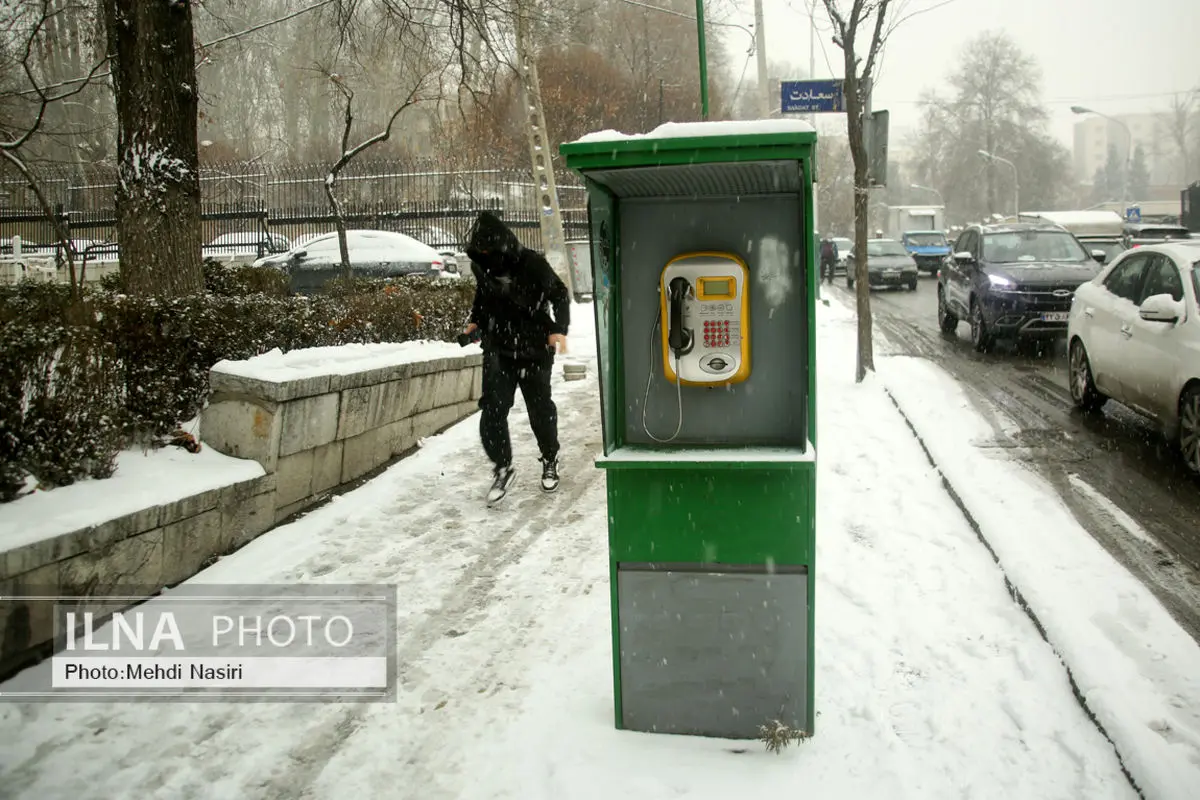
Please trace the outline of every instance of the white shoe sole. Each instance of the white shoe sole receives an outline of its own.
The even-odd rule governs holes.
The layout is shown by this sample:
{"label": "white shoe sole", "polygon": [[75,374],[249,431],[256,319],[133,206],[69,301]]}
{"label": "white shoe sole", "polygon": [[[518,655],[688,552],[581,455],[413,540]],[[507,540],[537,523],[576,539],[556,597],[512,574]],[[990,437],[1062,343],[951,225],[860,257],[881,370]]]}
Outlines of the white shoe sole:
{"label": "white shoe sole", "polygon": [[486,503],[489,508],[497,505],[505,499],[514,486],[518,477],[518,476],[514,468],[504,494],[494,500],[489,497],[486,499]]}

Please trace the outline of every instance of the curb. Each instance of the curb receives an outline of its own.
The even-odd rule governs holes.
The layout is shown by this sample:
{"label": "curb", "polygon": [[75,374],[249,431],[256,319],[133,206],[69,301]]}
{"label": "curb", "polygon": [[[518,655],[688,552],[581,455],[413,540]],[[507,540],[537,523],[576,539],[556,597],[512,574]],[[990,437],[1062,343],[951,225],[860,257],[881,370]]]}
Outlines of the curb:
{"label": "curb", "polygon": [[884,383],[880,381],[881,386],[923,451],[929,463],[937,473],[945,490],[998,567],[1010,596],[1031,620],[1042,639],[1051,647],[1065,671],[1070,686],[1077,702],[1098,731],[1111,745],[1121,770],[1132,788],[1142,800],[1146,800],[1146,795],[1129,770],[1118,746],[1087,702],[1078,685],[1071,669],[1032,608],[1028,603],[1019,589],[1009,576],[996,551],[987,539],[980,525],[937,462],[905,411]]}

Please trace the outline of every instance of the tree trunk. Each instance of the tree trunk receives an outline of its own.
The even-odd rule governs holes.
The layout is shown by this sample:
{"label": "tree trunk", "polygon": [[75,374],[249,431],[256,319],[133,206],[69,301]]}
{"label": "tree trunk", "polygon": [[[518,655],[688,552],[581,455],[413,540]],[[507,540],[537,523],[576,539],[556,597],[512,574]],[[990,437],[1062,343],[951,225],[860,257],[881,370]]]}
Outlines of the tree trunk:
{"label": "tree trunk", "polygon": [[110,55],[118,121],[117,150],[119,173],[116,194],[117,227],[123,283],[130,294],[175,297],[203,291],[197,129],[198,100],[191,3],[136,0],[102,0]]}
{"label": "tree trunk", "polygon": [[867,170],[868,160],[864,138],[863,99],[859,93],[859,81],[854,75],[852,63],[848,63],[844,86],[847,106],[848,138],[854,166],[854,177],[855,279],[857,318],[857,349],[856,382],[861,382],[868,371],[875,371],[873,359],[872,321],[867,250],[870,203],[870,194]]}
{"label": "tree trunk", "polygon": [[338,200],[335,193],[335,189],[337,174],[332,171],[326,178],[324,184],[324,190],[328,201],[335,218],[335,229],[338,236],[342,278],[351,278],[352,272],[348,244],[347,228],[342,205]]}

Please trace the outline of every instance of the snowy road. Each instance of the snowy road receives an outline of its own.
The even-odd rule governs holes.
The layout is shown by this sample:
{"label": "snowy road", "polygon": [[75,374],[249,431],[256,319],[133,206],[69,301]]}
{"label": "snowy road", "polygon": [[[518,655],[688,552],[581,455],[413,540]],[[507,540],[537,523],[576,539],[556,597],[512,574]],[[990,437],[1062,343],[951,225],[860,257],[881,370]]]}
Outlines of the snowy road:
{"label": "snowy road", "polygon": [[[536,491],[533,445],[519,406],[512,417],[522,480],[506,505],[489,512],[481,506],[487,480],[472,417],[371,482],[288,526],[276,529],[198,576],[205,583],[281,582],[392,583],[398,585],[400,683],[397,703],[367,705],[275,704],[32,704],[0,706],[0,794],[14,798],[494,798],[712,798],[782,796],[814,798],[1132,798],[1112,747],[1088,720],[1073,696],[1062,664],[1006,592],[1001,573],[947,495],[881,387],[852,384],[852,318],[836,309],[821,309],[821,437],[816,630],[817,738],[776,758],[752,743],[624,733],[613,728],[605,515],[602,476],[590,463],[600,446],[593,369],[586,381],[556,384],[563,422],[565,475],[561,491],[547,498]],[[577,358],[587,353],[588,324],[572,335]]]}
{"label": "snowy road", "polygon": [[[872,304],[878,329],[888,338],[886,351],[926,358],[946,370],[970,391],[971,398],[996,429],[996,449],[1029,465],[1049,480],[1078,519],[1108,551],[1149,586],[1185,629],[1200,643],[1200,484],[1187,475],[1182,465],[1148,422],[1116,403],[1110,403],[1099,418],[1090,419],[1074,412],[1067,387],[1066,362],[1062,347],[1042,356],[1011,352],[1009,347],[984,356],[973,352],[965,323],[954,337],[943,337],[936,325],[936,280],[923,275],[917,292],[874,292]],[[841,285],[833,289],[844,301],[850,297]]]}

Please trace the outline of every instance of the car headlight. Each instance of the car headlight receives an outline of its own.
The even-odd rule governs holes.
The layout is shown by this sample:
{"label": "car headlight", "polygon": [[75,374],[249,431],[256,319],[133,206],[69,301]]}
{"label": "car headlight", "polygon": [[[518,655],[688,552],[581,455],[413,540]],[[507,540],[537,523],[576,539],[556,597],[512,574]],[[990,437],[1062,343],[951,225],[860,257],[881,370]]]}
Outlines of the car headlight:
{"label": "car headlight", "polygon": [[990,283],[993,288],[1002,291],[1012,291],[1015,287],[1015,283],[1008,278],[1000,275],[989,274],[988,277]]}

